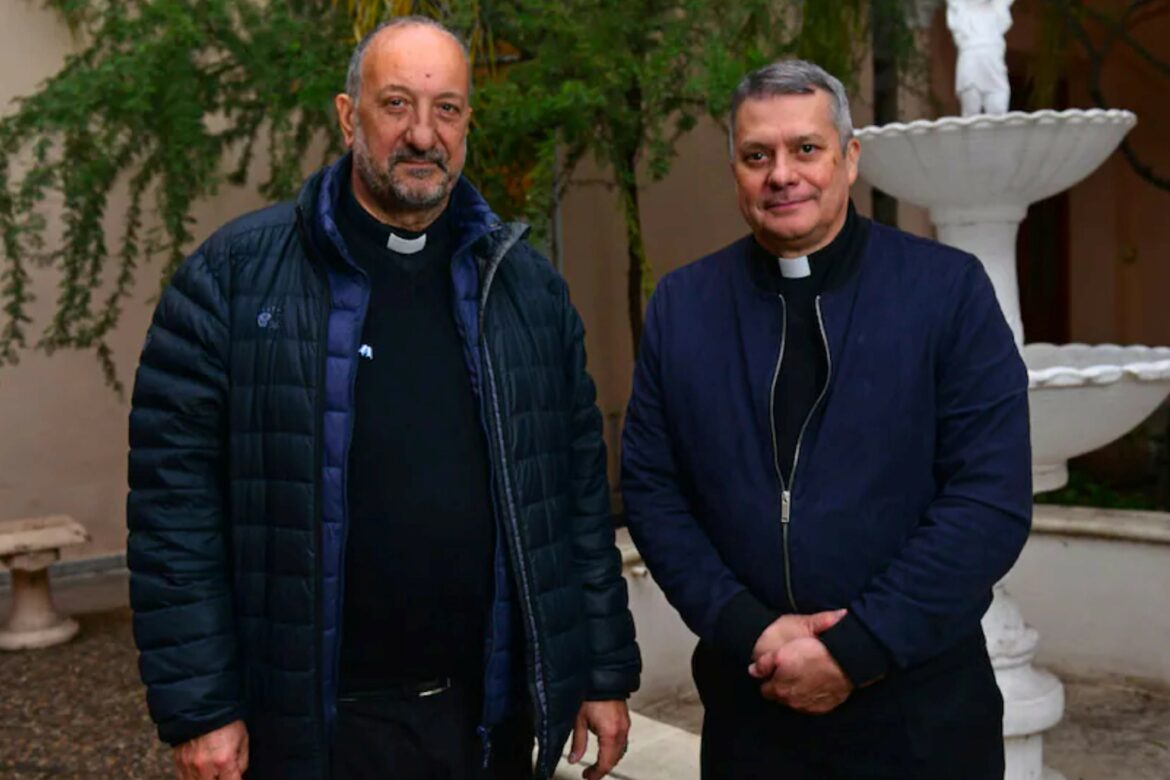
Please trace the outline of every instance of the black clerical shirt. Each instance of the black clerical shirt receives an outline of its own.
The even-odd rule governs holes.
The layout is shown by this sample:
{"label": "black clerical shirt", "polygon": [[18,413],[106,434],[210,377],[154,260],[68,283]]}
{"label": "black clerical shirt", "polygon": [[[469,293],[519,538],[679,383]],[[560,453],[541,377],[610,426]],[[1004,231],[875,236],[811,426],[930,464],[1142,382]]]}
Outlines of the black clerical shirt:
{"label": "black clerical shirt", "polygon": [[[347,183],[335,218],[348,249],[369,279],[370,298],[363,329],[354,400],[354,425],[347,472],[348,513],[340,678],[343,692],[366,691],[453,676],[477,683],[482,678],[485,623],[491,596],[494,535],[487,448],[454,314],[451,263],[456,238],[446,212],[427,228],[425,249],[412,255],[388,250],[390,229],[361,208]],[[404,239],[420,234],[394,229]]]}
{"label": "black clerical shirt", "polygon": [[869,228],[868,221],[858,216],[850,203],[844,226],[832,242],[808,257],[811,275],[801,278],[783,277],[779,259],[754,243],[753,263],[758,265],[756,277],[765,281],[783,300],[785,319],[783,352],[772,396],[772,420],[778,464],[787,489],[792,489],[794,467],[799,468],[798,450],[804,426],[826,385],[829,368],[827,350],[816,308],[816,299],[838,279],[847,278],[855,269],[864,250]]}

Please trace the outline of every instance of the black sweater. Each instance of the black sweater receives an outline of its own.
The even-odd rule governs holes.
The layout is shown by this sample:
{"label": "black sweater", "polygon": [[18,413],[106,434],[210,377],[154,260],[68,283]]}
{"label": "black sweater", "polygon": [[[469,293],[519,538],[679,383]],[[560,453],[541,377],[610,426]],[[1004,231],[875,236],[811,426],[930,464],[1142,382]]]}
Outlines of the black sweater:
{"label": "black sweater", "polygon": [[[485,619],[490,602],[494,531],[489,489],[489,461],[461,339],[454,321],[450,264],[455,246],[446,212],[428,227],[426,248],[408,256],[387,249],[390,228],[368,215],[346,186],[336,220],[352,254],[369,277],[370,295],[355,391],[355,425],[348,463],[349,522],[346,549],[340,685],[345,693],[456,676],[478,683],[483,671]],[[413,238],[419,234],[394,229],[399,236]]]}

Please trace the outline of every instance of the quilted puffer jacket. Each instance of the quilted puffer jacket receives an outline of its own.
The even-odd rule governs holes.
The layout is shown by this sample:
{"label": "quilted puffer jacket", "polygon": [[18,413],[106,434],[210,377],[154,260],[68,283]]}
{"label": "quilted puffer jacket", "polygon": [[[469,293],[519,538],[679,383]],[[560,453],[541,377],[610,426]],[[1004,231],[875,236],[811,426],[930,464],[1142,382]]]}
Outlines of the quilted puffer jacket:
{"label": "quilted puffer jacket", "polygon": [[[245,216],[221,228],[180,267],[159,301],[137,371],[130,422],[128,560],[135,635],[150,712],[162,739],[174,745],[243,717],[248,725],[251,751],[250,779],[327,779],[335,709],[345,527],[346,454],[352,423],[352,389],[369,286],[337,232],[331,213],[352,161],[347,156],[308,179],[297,200]],[[550,776],[583,699],[622,698],[637,687],[640,663],[609,514],[600,416],[586,369],[582,325],[559,274],[523,241],[524,227],[500,222],[472,186],[461,179],[453,192],[450,211],[460,239],[452,267],[458,324],[490,451],[497,540],[495,590],[487,642],[482,735],[490,750],[490,730],[517,704],[511,691],[526,690],[540,746],[536,777]],[[516,685],[509,670],[522,666],[527,679]],[[522,650],[509,639],[524,636]]]}

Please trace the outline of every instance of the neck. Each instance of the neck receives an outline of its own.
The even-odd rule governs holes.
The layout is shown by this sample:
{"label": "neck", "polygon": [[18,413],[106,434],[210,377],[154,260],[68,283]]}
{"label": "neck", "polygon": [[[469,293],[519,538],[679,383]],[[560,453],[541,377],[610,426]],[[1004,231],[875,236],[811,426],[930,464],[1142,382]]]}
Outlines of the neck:
{"label": "neck", "polygon": [[440,216],[447,207],[450,197],[449,192],[438,205],[424,209],[398,209],[388,210],[376,200],[366,187],[355,169],[351,179],[354,196],[360,205],[372,216],[380,222],[391,227],[416,232],[424,231],[428,227]]}

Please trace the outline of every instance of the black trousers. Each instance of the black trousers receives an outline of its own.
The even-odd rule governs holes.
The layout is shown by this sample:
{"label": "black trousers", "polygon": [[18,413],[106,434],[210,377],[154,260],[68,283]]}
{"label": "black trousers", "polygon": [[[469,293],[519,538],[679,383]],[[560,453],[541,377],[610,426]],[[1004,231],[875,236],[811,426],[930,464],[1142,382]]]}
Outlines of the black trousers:
{"label": "black trousers", "polygon": [[964,780],[1002,780],[1004,773],[1002,730],[1003,705],[981,633],[918,668],[893,674],[868,687],[854,691],[840,707],[825,715],[805,715],[760,697],[759,683],[712,648],[700,643],[693,656],[692,669],[705,711],[702,736],[701,763],[703,780]]}
{"label": "black trousers", "polygon": [[481,712],[481,697],[477,692],[456,684],[441,692],[426,696],[403,696],[399,693],[343,695],[339,698],[333,757],[332,780],[532,780],[533,730],[529,716],[517,716],[492,730],[488,767],[484,767],[483,743],[476,731]]}

